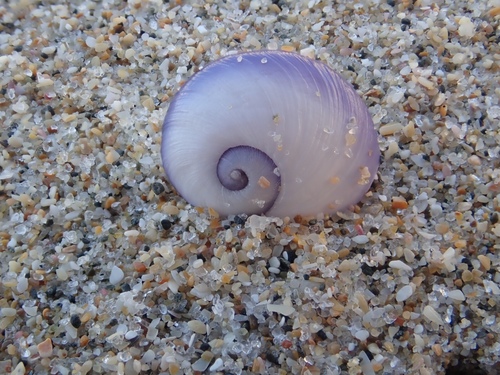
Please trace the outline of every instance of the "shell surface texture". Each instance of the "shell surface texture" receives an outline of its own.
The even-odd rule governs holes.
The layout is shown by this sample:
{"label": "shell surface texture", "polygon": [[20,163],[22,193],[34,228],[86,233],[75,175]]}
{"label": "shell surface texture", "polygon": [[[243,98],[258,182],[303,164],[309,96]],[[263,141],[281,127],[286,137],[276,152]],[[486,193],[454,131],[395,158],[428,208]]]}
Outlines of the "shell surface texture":
{"label": "shell surface texture", "polygon": [[164,169],[172,185],[191,205],[214,208],[221,215],[242,214],[265,214],[271,216],[313,215],[344,210],[360,201],[370,187],[378,169],[380,153],[375,129],[367,107],[351,85],[326,65],[294,53],[277,51],[258,51],[230,55],[208,65],[192,77],[176,94],[170,104],[163,125],[161,152]]}

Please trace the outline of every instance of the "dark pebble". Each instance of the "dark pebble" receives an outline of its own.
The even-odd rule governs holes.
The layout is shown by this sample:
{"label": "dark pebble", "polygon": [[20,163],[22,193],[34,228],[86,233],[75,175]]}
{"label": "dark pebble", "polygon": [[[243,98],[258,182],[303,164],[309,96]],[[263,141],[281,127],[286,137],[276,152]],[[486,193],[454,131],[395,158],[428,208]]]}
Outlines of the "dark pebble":
{"label": "dark pebble", "polygon": [[326,340],[327,339],[327,335],[326,334],[323,330],[319,330],[317,333],[318,337],[322,340]]}
{"label": "dark pebble", "polygon": [[70,322],[72,326],[78,329],[81,325],[81,320],[79,316],[77,315],[72,315],[70,319]]}
{"label": "dark pebble", "polygon": [[127,283],[124,283],[121,287],[122,291],[125,292],[129,291],[131,290],[131,286]]}
{"label": "dark pebble", "polygon": [[163,184],[159,182],[156,182],[152,184],[152,189],[155,194],[158,195],[162,194],[165,190],[164,186]]}
{"label": "dark pebble", "polygon": [[164,230],[169,230],[172,226],[173,223],[170,221],[166,219],[162,219],[164,220],[161,220],[161,225]]}
{"label": "dark pebble", "polygon": [[244,225],[245,223],[245,219],[244,219],[239,216],[237,214],[234,218],[234,222],[239,225]]}
{"label": "dark pebble", "polygon": [[489,219],[491,224],[496,224],[498,221],[498,214],[497,212],[493,212],[490,216]]}
{"label": "dark pebble", "polygon": [[377,269],[376,267],[372,267],[364,263],[361,267],[363,274],[368,276],[372,276],[375,272]]}

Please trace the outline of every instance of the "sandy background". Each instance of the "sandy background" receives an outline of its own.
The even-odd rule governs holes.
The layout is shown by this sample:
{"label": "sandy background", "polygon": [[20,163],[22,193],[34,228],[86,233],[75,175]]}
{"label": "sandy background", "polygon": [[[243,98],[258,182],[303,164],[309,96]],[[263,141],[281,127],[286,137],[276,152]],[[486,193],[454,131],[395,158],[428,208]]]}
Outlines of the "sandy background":
{"label": "sandy background", "polygon": [[[20,0],[0,1],[0,373],[27,374],[421,374],[498,373],[500,353],[499,332],[500,281],[498,199],[500,188],[499,147],[500,92],[499,1],[266,1],[83,1],[61,2]],[[369,107],[377,127],[382,160],[376,183],[353,212],[311,218],[219,217],[215,212],[192,207],[174,192],[163,174],[160,161],[161,125],[171,97],[190,76],[211,61],[232,51],[284,48],[325,62],[352,82]]]}

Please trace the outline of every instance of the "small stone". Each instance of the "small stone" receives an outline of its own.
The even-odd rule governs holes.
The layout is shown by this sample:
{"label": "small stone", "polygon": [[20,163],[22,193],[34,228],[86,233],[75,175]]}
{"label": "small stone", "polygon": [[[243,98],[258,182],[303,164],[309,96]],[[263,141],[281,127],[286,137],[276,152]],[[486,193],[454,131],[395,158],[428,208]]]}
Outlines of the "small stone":
{"label": "small stone", "polygon": [[1,308],[0,311],[0,316],[11,317],[15,316],[16,314],[16,309],[12,308],[7,308]]}
{"label": "small stone", "polygon": [[71,316],[70,321],[71,325],[76,328],[78,329],[81,325],[81,320],[79,316],[75,314]]}
{"label": "small stone", "polygon": [[[435,203],[430,206],[430,213],[432,217],[436,217],[442,214],[442,210],[443,212],[441,204],[437,203]],[[445,223],[438,223],[440,224],[436,224],[436,230],[438,230],[438,226],[439,226]],[[446,233],[448,228],[447,228],[445,232],[439,234],[443,234]]]}
{"label": "small stone", "polygon": [[399,132],[403,130],[403,125],[399,123],[390,123],[388,124],[382,125],[379,130],[379,133],[383,136],[387,136],[392,135]]}
{"label": "small stone", "polygon": [[398,302],[402,302],[409,298],[413,293],[413,289],[411,285],[405,285],[398,291],[396,295],[396,299]]}
{"label": "small stone", "polygon": [[169,230],[172,226],[173,223],[170,220],[166,219],[162,219],[160,222],[161,225],[164,230]]}
{"label": "small stone", "polygon": [[341,259],[347,257],[349,255],[350,251],[348,248],[344,248],[338,251],[338,257]]}
{"label": "small stone", "polygon": [[54,54],[56,50],[56,47],[54,46],[50,46],[42,48],[41,52],[45,54],[50,55]]}
{"label": "small stone", "polygon": [[264,361],[261,357],[256,357],[253,362],[252,369],[252,373],[256,374],[260,374],[264,373],[266,367]]}
{"label": "small stone", "polygon": [[26,113],[27,112],[29,108],[28,104],[23,101],[17,101],[15,104],[11,105],[11,109],[17,113],[22,114]]}
{"label": "small stone", "polygon": [[227,284],[231,281],[235,274],[235,271],[231,271],[231,272],[226,273],[221,276],[221,281],[223,284]]}
{"label": "small stone", "polygon": [[25,292],[28,288],[28,279],[24,277],[19,277],[18,280],[17,288],[16,288],[19,294],[21,294]]}
{"label": "small stone", "polygon": [[361,341],[365,341],[367,340],[369,336],[369,332],[366,330],[360,330],[356,332],[354,336],[355,336],[355,338]]}
{"label": "small stone", "polygon": [[143,273],[147,271],[147,268],[145,264],[141,262],[137,261],[134,261],[133,264],[134,270],[140,273]]}
{"label": "small stone", "polygon": [[353,271],[359,268],[359,263],[352,259],[348,259],[343,261],[342,262],[338,267],[338,271],[342,272],[349,271]]}
{"label": "small stone", "polygon": [[88,311],[84,313],[81,318],[82,323],[84,323],[84,324],[89,321],[92,317],[92,316],[91,312]]}
{"label": "small stone", "polygon": [[373,365],[372,363],[372,368],[374,372],[374,373],[378,373],[383,369],[384,365],[381,363],[374,363]]}
{"label": "small stone", "polygon": [[79,374],[84,375],[88,374],[92,369],[93,365],[93,361],[91,360],[87,360],[87,361],[83,363],[79,370]]}
{"label": "small stone", "polygon": [[90,338],[86,335],[82,335],[84,336],[81,336],[79,341],[80,347],[84,347],[90,342]]}
{"label": "small stone", "polygon": [[223,364],[223,360],[221,358],[217,358],[212,365],[211,367],[210,365],[209,371],[213,372],[218,370],[222,368]]}
{"label": "small stone", "polygon": [[37,347],[38,352],[41,358],[46,358],[51,356],[53,352],[53,348],[51,339],[47,338],[46,340],[38,344]]}
{"label": "small stone", "polygon": [[406,200],[402,197],[393,197],[392,200],[392,208],[397,209],[404,209],[408,208],[408,204]]}
{"label": "small stone", "polygon": [[417,78],[418,83],[425,87],[426,89],[430,90],[434,89],[434,83],[426,78],[421,76],[422,77],[418,77],[418,80]]}
{"label": "small stone", "polygon": [[462,280],[467,283],[468,282],[472,281],[473,277],[472,272],[471,272],[468,270],[464,270],[462,274]]}
{"label": "small stone", "polygon": [[126,340],[131,340],[135,339],[138,335],[136,331],[127,331],[124,336]]}
{"label": "small stone", "polygon": [[205,371],[209,364],[210,363],[201,358],[196,361],[196,362],[192,364],[192,368],[194,371],[198,371],[201,372]]}
{"label": "small stone", "polygon": [[362,350],[359,354],[359,358],[361,358],[360,364],[361,368],[361,373],[365,375],[375,375],[375,371],[374,371],[370,360],[367,354],[363,351]]}
{"label": "small stone", "polygon": [[105,201],[103,205],[104,208],[107,209],[111,209],[112,205],[116,202],[116,199],[113,197],[108,197]]}
{"label": "small stone", "polygon": [[480,166],[481,164],[481,159],[476,155],[471,155],[467,160],[469,161],[467,162],[473,166]]}
{"label": "small stone", "polygon": [[358,235],[354,237],[351,240],[357,244],[365,244],[369,242],[369,238],[365,235]]}
{"label": "small stone", "polygon": [[407,263],[411,263],[414,262],[415,258],[415,254],[409,249],[405,248],[403,251],[405,259]]}
{"label": "small stone", "polygon": [[125,53],[125,57],[127,60],[131,60],[135,54],[135,50],[131,48],[130,48],[128,49],[127,49]]}
{"label": "small stone", "polygon": [[428,305],[423,309],[423,315],[432,322],[433,322],[440,325],[444,325],[444,323],[441,317],[436,310],[432,307]]}
{"label": "small stone", "polygon": [[474,36],[475,34],[475,27],[471,20],[468,17],[464,16],[465,17],[461,17],[459,21],[459,26],[460,24],[458,31],[459,35],[463,37],[470,38]]}
{"label": "small stone", "polygon": [[142,361],[145,363],[151,363],[155,358],[155,353],[153,350],[149,349],[144,353],[142,357]]}
{"label": "small stone", "polygon": [[154,102],[152,98],[148,96],[142,101],[142,105],[148,110],[151,112],[154,111],[155,107],[155,106]]}
{"label": "small stone", "polygon": [[118,267],[117,266],[113,266],[109,279],[110,283],[114,285],[118,284],[119,282],[123,280],[124,276],[124,272]]}
{"label": "small stone", "polygon": [[23,310],[26,312],[27,316],[35,316],[37,315],[38,307],[36,306],[29,306],[29,304],[27,304],[23,306]]}
{"label": "small stone", "polygon": [[193,268],[197,269],[203,266],[204,263],[202,259],[198,259],[193,262]]}
{"label": "small stone", "polygon": [[233,239],[233,235],[231,229],[227,229],[225,233],[225,242],[230,244]]}
{"label": "small stone", "polygon": [[295,312],[295,308],[293,306],[274,304],[268,304],[267,307],[270,312],[275,312],[285,316],[289,316]]}
{"label": "small stone", "polygon": [[66,123],[68,123],[73,121],[77,119],[77,117],[75,113],[71,114],[63,113],[61,116],[62,120]]}
{"label": "small stone", "polygon": [[120,157],[120,154],[113,148],[109,148],[106,153],[106,157],[105,158],[107,163],[112,164],[117,161]]}
{"label": "small stone", "polygon": [[187,324],[190,329],[194,332],[200,334],[205,334],[207,333],[206,326],[204,323],[198,320],[192,320],[187,323]]}
{"label": "small stone", "polygon": [[362,292],[357,292],[356,291],[355,296],[358,301],[358,304],[361,309],[365,314],[369,312],[370,309],[367,301]]}
{"label": "small stone", "polygon": [[[442,235],[448,233],[449,229],[449,224],[445,222],[443,222],[435,225],[436,232]],[[432,210],[432,207],[431,208]]]}
{"label": "small stone", "polygon": [[280,267],[280,263],[279,259],[275,256],[274,256],[269,259],[269,266],[272,267],[278,268]]}
{"label": "small stone", "polygon": [[395,260],[397,261],[390,261],[389,263],[389,267],[402,270],[408,271],[412,271],[412,268],[403,262],[399,260]]}
{"label": "small stone", "polygon": [[435,352],[437,356],[441,356],[443,354],[443,350],[440,344],[434,344],[432,347],[433,351]]}
{"label": "small stone", "polygon": [[212,352],[207,350],[208,351],[203,352],[201,356],[201,358],[209,362],[213,359],[214,355]]}
{"label": "small stone", "polygon": [[491,267],[491,259],[488,257],[484,255],[478,255],[478,259],[480,262],[483,268],[487,271],[489,271]]}
{"label": "small stone", "polygon": [[15,368],[11,373],[10,375],[25,375],[26,371],[25,367],[22,361],[20,362],[19,362]]}
{"label": "small stone", "polygon": [[118,75],[121,79],[125,79],[129,77],[129,75],[130,75],[128,70],[127,69],[121,68],[122,69],[118,69],[117,73]]}
{"label": "small stone", "polygon": [[178,293],[179,288],[179,284],[174,280],[169,280],[167,283],[168,288],[174,293]]}
{"label": "small stone", "polygon": [[177,375],[179,373],[180,369],[180,368],[179,364],[174,362],[170,362],[168,365],[168,373],[172,375]]}
{"label": "small stone", "polygon": [[398,88],[396,88],[392,87],[387,96],[387,101],[390,103],[394,104],[398,103],[401,99],[403,99],[406,89]]}
{"label": "small stone", "polygon": [[487,115],[490,119],[495,119],[500,118],[500,106],[490,106],[492,107],[488,107],[486,111]]}
{"label": "small stone", "polygon": [[315,48],[312,46],[308,46],[310,47],[304,48],[299,51],[302,56],[304,56],[308,57],[312,59],[315,59]]}
{"label": "small stone", "polygon": [[96,39],[94,37],[88,36],[87,37],[85,40],[85,43],[88,47],[93,48],[94,48],[96,43]]}
{"label": "small stone", "polygon": [[165,188],[163,184],[159,182],[154,182],[152,185],[152,189],[155,194],[155,195],[159,195],[163,193],[165,190]]}
{"label": "small stone", "polygon": [[129,33],[125,35],[122,40],[121,43],[123,46],[128,48],[129,47],[134,43],[136,39],[135,35]]}
{"label": "small stone", "polygon": [[483,280],[483,284],[485,288],[486,293],[489,293],[495,295],[500,295],[500,289],[498,285],[494,282],[489,280]]}
{"label": "small stone", "polygon": [[21,137],[13,136],[9,138],[7,142],[8,142],[9,146],[16,148],[21,147],[23,144],[23,140]]}
{"label": "small stone", "polygon": [[99,53],[106,51],[110,47],[108,42],[99,42],[101,43],[96,43],[94,46],[95,51]]}
{"label": "small stone", "polygon": [[448,292],[448,297],[457,301],[465,301],[465,297],[462,291],[458,290],[452,290]]}

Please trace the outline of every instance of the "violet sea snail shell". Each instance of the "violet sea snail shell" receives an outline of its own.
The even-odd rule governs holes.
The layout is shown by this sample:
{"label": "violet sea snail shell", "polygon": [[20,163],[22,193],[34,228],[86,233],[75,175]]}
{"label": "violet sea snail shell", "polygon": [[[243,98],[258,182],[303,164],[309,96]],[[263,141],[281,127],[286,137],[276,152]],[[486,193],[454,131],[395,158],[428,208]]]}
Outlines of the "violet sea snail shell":
{"label": "violet sea snail shell", "polygon": [[221,215],[240,214],[265,214],[271,216],[311,215],[341,211],[358,202],[369,189],[378,168],[380,153],[375,129],[366,106],[350,84],[326,65],[297,54],[278,51],[258,51],[227,56],[208,65],[192,77],[173,98],[164,120],[161,151],[164,169],[170,181],[180,194],[192,205],[213,208]]}

